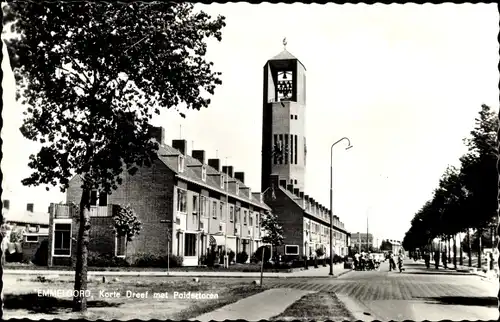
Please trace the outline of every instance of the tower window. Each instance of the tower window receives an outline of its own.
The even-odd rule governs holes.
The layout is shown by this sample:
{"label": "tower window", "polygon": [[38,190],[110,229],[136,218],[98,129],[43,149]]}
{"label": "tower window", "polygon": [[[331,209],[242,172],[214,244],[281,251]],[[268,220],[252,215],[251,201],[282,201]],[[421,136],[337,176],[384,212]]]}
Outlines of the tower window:
{"label": "tower window", "polygon": [[295,164],[299,163],[297,162],[298,148],[297,148],[298,146],[297,135],[294,135],[295,139]]}
{"label": "tower window", "polygon": [[291,71],[281,71],[277,73],[277,94],[278,98],[280,101],[289,100],[292,98],[292,93],[293,75]]}
{"label": "tower window", "polygon": [[290,135],[290,164],[294,164],[294,135]]}
{"label": "tower window", "polygon": [[288,141],[289,135],[287,134],[283,135],[285,136],[285,149],[284,153],[285,153],[284,159],[284,163],[287,164],[288,164],[289,154],[287,147],[288,147]]}
{"label": "tower window", "polygon": [[297,184],[297,180],[294,180],[294,183]]}
{"label": "tower window", "polygon": [[298,118],[297,115],[294,116],[295,120],[299,119]]}
{"label": "tower window", "polygon": [[294,115],[290,115],[292,120],[294,119]]}

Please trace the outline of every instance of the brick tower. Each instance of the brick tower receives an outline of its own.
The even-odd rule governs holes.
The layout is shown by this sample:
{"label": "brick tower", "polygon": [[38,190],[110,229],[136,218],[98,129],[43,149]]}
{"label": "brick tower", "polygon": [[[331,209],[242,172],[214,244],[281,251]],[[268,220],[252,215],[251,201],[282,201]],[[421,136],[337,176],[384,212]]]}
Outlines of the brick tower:
{"label": "brick tower", "polygon": [[[263,106],[262,164],[262,176],[261,185],[262,192],[270,187],[270,174],[277,174],[283,179],[287,179],[287,184],[292,184],[303,192],[305,188],[306,145],[305,132],[306,82],[306,70],[303,64],[285,49],[281,53],[267,61],[264,67]],[[286,39],[282,42],[286,47]]]}

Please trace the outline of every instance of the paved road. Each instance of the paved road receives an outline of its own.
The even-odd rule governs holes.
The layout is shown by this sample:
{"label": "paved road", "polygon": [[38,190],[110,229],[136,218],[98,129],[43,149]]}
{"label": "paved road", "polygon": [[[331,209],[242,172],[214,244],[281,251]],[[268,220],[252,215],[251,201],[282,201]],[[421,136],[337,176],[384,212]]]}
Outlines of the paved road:
{"label": "paved road", "polygon": [[387,263],[382,264],[380,271],[354,271],[334,279],[282,280],[268,280],[266,285],[278,287],[288,287],[302,290],[331,291],[348,298],[357,306],[349,309],[367,312],[366,319],[393,320],[439,320],[443,319],[458,320],[498,320],[497,297],[498,283],[485,280],[478,276],[458,272],[432,269],[427,270],[423,264],[406,261],[406,272],[389,272]]}

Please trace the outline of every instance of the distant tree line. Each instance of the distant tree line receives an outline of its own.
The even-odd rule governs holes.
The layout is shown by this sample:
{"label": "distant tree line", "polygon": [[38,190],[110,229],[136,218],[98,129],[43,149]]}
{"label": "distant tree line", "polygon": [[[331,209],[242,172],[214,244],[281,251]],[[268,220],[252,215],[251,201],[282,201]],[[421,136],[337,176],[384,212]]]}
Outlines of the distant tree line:
{"label": "distant tree line", "polygon": [[[468,253],[470,266],[473,248],[477,251],[479,258],[478,265],[481,266],[481,250],[485,247],[497,247],[493,243],[496,234],[498,199],[498,175],[497,171],[498,149],[498,114],[488,106],[483,104],[475,123],[474,129],[470,133],[470,138],[463,139],[468,149],[460,159],[460,169],[449,165],[440,180],[431,200],[427,201],[415,215],[411,222],[411,226],[403,240],[403,247],[408,250],[421,249],[436,250],[432,242],[436,237],[448,244],[448,251],[453,247],[454,262],[456,262],[457,247]],[[455,236],[459,233],[466,233],[461,245],[457,244]]]}

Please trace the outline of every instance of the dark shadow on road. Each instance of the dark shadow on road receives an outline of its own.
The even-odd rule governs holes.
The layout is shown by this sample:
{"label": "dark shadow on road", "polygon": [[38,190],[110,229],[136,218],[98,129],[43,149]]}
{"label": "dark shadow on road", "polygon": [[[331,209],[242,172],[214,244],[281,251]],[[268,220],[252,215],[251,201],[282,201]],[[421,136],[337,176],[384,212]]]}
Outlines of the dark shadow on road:
{"label": "dark shadow on road", "polygon": [[419,298],[431,302],[434,304],[445,305],[458,305],[475,306],[498,307],[498,299],[495,297],[473,297],[463,296],[465,297],[457,296],[445,296],[441,297],[425,297]]}
{"label": "dark shadow on road", "polygon": [[412,271],[406,272],[406,274],[423,275],[444,275],[463,276],[472,276],[472,274],[470,273],[461,272],[442,270],[431,270],[427,271]]}
{"label": "dark shadow on road", "polygon": [[[23,309],[27,310],[31,313],[35,313],[58,314],[60,309],[71,309],[73,304],[72,299],[64,299],[46,296],[40,296],[36,293],[30,293],[26,294],[16,294],[18,295],[9,294],[4,296],[4,309],[10,310]],[[105,301],[94,301],[87,301],[87,307],[91,308],[94,307],[117,307],[121,305],[121,303],[109,303]]]}

